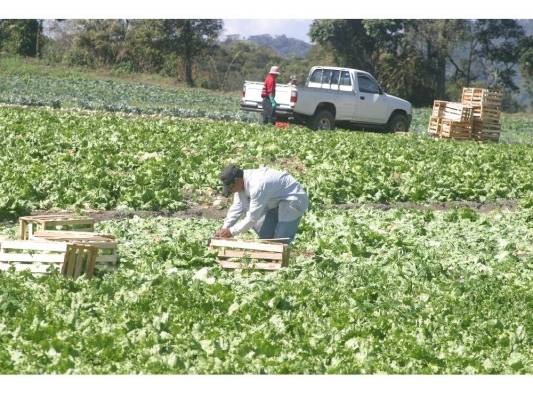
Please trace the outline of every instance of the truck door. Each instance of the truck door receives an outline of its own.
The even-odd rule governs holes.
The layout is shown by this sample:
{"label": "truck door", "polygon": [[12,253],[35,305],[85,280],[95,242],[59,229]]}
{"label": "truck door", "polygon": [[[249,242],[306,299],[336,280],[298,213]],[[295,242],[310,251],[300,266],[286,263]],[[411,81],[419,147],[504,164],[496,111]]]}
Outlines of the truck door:
{"label": "truck door", "polygon": [[356,112],[356,108],[359,104],[356,99],[353,88],[353,83],[349,71],[342,70],[333,76],[339,78],[332,81],[331,88],[336,90],[336,101],[337,113],[336,120],[352,120]]}
{"label": "truck door", "polygon": [[362,122],[380,124],[384,124],[388,121],[387,117],[388,111],[387,101],[378,84],[371,78],[367,75],[358,72],[357,76],[358,88],[356,96],[358,97],[357,101],[355,121]]}

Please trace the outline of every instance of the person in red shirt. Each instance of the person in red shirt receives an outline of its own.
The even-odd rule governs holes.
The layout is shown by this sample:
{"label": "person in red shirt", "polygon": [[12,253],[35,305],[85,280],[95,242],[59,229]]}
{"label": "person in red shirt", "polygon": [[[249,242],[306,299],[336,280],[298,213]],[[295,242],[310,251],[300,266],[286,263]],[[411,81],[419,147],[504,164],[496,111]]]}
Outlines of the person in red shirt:
{"label": "person in red shirt", "polygon": [[274,124],[275,119],[274,115],[277,104],[275,100],[276,81],[276,77],[280,74],[278,66],[272,66],[268,74],[265,79],[264,84],[261,95],[263,99],[262,103],[263,111],[263,124]]}

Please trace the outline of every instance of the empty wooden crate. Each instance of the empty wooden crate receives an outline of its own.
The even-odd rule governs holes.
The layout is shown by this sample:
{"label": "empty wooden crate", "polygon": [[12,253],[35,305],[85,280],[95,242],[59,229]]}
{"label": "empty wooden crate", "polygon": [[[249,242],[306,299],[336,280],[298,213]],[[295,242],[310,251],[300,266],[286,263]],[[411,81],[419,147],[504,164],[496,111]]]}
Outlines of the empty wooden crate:
{"label": "empty wooden crate", "polygon": [[435,100],[433,106],[432,117],[436,117],[459,122],[471,122],[473,110],[471,106],[462,104],[462,103],[443,101],[439,100]]}
{"label": "empty wooden crate", "polygon": [[90,245],[75,244],[75,245],[63,242],[19,240],[14,241],[10,240],[0,240],[0,270],[8,270],[11,266],[17,271],[28,270],[33,273],[42,274],[49,272],[50,267],[57,267],[63,275],[74,279],[84,274],[88,279],[93,276],[97,252],[96,248]]}
{"label": "empty wooden crate", "polygon": [[25,216],[19,218],[19,239],[24,240],[31,239],[34,232],[39,231],[54,230],[58,230],[58,226],[62,230],[90,231],[94,231],[95,220],[89,217],[83,216],[78,216],[67,214],[60,214],[56,215],[45,215]]}
{"label": "empty wooden crate", "polygon": [[89,232],[67,231],[40,231],[34,233],[32,239],[37,240],[42,240],[83,244],[95,247],[98,251],[96,259],[96,268],[100,270],[112,270],[116,268],[118,257],[118,243],[112,235],[106,235]]}
{"label": "empty wooden crate", "polygon": [[210,249],[217,252],[218,261],[222,268],[237,269],[245,269],[276,270],[288,266],[289,254],[289,246],[279,242],[260,240],[242,240],[222,238],[214,238],[210,240]]}

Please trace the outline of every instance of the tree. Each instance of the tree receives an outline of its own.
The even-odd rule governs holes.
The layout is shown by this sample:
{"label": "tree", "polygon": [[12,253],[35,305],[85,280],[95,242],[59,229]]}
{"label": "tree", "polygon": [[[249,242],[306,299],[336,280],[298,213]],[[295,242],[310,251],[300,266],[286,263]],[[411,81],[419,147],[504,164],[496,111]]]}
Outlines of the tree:
{"label": "tree", "polygon": [[193,86],[194,82],[192,72],[193,64],[198,57],[206,53],[207,50],[214,47],[217,39],[222,31],[222,20],[216,19],[167,19],[159,21],[155,26],[158,30],[160,47],[168,53],[172,53],[183,62],[186,82],[189,86]]}
{"label": "tree", "polygon": [[97,66],[102,65],[113,65],[118,63],[123,55],[125,50],[125,39],[127,28],[127,24],[125,20],[77,20],[71,28],[71,33],[73,36],[72,47],[67,56],[68,62],[81,65]]}
{"label": "tree", "polygon": [[516,69],[521,53],[525,47],[522,43],[525,37],[524,29],[515,20],[505,19],[466,21],[464,30],[461,38],[465,46],[465,55],[456,61],[450,53],[448,57],[455,69],[455,79],[460,81],[467,86],[480,81],[489,86],[497,86],[515,91],[519,90],[513,80],[516,74]]}
{"label": "tree", "polygon": [[529,36],[522,39],[520,43],[521,54],[519,58],[519,66],[521,74],[525,81],[525,85],[530,97],[528,105],[533,108],[533,36]]}
{"label": "tree", "polygon": [[340,64],[346,67],[350,67],[367,70],[373,73],[374,67],[372,56],[374,50],[375,42],[366,32],[363,20],[357,19],[349,20],[314,20],[311,25],[309,34],[312,41],[332,50],[336,63]]}
{"label": "tree", "polygon": [[42,30],[42,21],[34,19],[23,19],[19,20],[0,20],[0,45],[2,49],[9,53],[25,56],[33,57],[38,56],[43,43]]}

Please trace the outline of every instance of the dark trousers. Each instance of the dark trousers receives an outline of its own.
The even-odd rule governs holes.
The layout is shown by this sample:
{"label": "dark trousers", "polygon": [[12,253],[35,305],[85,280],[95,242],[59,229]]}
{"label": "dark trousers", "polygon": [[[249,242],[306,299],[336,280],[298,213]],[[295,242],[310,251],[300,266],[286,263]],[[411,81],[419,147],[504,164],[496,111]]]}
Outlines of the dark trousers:
{"label": "dark trousers", "polygon": [[263,124],[274,124],[275,119],[274,118],[274,109],[271,102],[269,97],[268,96],[263,98],[262,104],[263,110]]}
{"label": "dark trousers", "polygon": [[287,238],[280,242],[289,244],[293,241],[296,234],[301,217],[289,222],[280,222],[278,215],[278,208],[267,210],[263,222],[259,224],[261,225],[254,228],[260,239]]}

